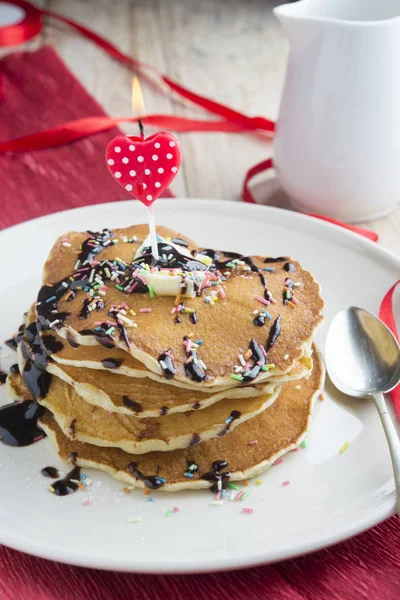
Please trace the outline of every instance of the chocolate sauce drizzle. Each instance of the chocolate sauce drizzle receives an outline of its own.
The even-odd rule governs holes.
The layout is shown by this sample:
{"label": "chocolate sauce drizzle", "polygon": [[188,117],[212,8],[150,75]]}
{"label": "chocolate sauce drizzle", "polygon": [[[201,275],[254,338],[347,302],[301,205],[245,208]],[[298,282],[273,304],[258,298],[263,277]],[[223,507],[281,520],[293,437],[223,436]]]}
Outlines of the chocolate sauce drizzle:
{"label": "chocolate sauce drizzle", "polygon": [[51,374],[44,370],[31,360],[28,360],[25,364],[22,374],[23,381],[35,400],[39,398],[45,398],[48,392],[52,378]]}
{"label": "chocolate sauce drizzle", "polygon": [[254,380],[259,374],[262,368],[266,362],[266,358],[263,351],[261,347],[256,340],[253,339],[250,343],[249,348],[252,352],[252,358],[254,362],[252,368],[247,371],[242,373],[244,383]]}
{"label": "chocolate sauce drizzle", "polygon": [[224,472],[220,472],[228,466],[228,462],[224,460],[217,460],[212,463],[212,471],[202,474],[200,478],[207,481],[212,482],[212,484],[210,488],[212,492],[216,492],[225,487],[225,485],[230,481],[231,473],[226,471]]}
{"label": "chocolate sauce drizzle", "polygon": [[3,443],[10,446],[18,447],[27,446],[32,444],[45,436],[44,432],[38,425],[38,421],[44,410],[36,401],[28,400],[21,402],[13,403],[0,408],[0,438]]}
{"label": "chocolate sauce drizzle", "polygon": [[[127,330],[121,319],[118,318],[119,309],[117,307],[113,307],[109,310],[108,314],[116,321],[120,339],[124,342],[129,351],[130,348],[130,342]],[[101,327],[99,328],[103,335],[103,330],[106,337],[106,332],[109,327],[106,323],[103,323]]]}
{"label": "chocolate sauce drizzle", "polygon": [[67,331],[66,335],[66,339],[70,346],[75,349],[79,347],[80,345],[75,339],[72,334],[68,331]]}
{"label": "chocolate sauce drizzle", "polygon": [[189,320],[195,325],[198,321],[198,317],[196,312],[189,314]]}
{"label": "chocolate sauce drizzle", "polygon": [[0,384],[5,384],[7,380],[7,373],[1,370],[0,371]]}
{"label": "chocolate sauce drizzle", "polygon": [[142,405],[138,402],[130,399],[127,395],[123,395],[122,398],[123,403],[126,407],[130,408],[136,412],[139,413],[143,411]]}
{"label": "chocolate sauce drizzle", "polygon": [[82,244],[82,248],[78,258],[82,264],[86,261],[90,262],[94,260],[97,255],[106,247],[111,245],[112,238],[114,237],[114,233],[106,228],[99,232],[94,232],[87,230],[89,236]]}
{"label": "chocolate sauce drizzle", "polygon": [[55,467],[50,466],[43,468],[41,471],[41,475],[48,478],[58,478],[60,475],[59,471]]}
{"label": "chocolate sauce drizzle", "polygon": [[38,343],[46,350],[48,354],[52,354],[60,352],[63,350],[64,346],[60,339],[55,336],[51,334],[43,334]]}
{"label": "chocolate sauce drizzle", "polygon": [[5,341],[5,345],[11,349],[12,350],[16,351],[17,349],[17,343],[15,337],[14,337],[7,340]]}
{"label": "chocolate sauce drizzle", "polygon": [[218,436],[221,437],[227,434],[229,431],[231,427],[233,421],[241,417],[241,412],[236,410],[233,410],[228,418],[224,427],[223,430],[218,433]]}
{"label": "chocolate sauce drizzle", "polygon": [[284,264],[283,268],[288,272],[293,272],[295,270],[295,266],[292,263],[288,262]]}
{"label": "chocolate sauce drizzle", "polygon": [[[32,395],[33,399],[8,405],[0,409],[0,436],[5,444],[16,446],[25,446],[33,443],[46,436],[38,424],[38,420],[43,412],[43,408],[35,401],[39,398],[44,398],[48,392],[52,377],[45,369],[50,358],[53,336],[49,336],[48,343],[49,348],[45,348],[39,334],[37,323],[32,323],[26,328],[21,328],[16,338],[17,342],[21,345],[21,349],[25,362],[21,375],[26,386]],[[14,365],[11,370],[16,373],[18,366]]]}
{"label": "chocolate sauce drizzle", "polygon": [[201,438],[200,437],[197,433],[193,433],[193,434],[189,443],[190,446],[192,447],[197,445],[201,442]]}
{"label": "chocolate sauce drizzle", "polygon": [[170,242],[187,248],[189,246],[187,242],[180,238],[172,238]]}
{"label": "chocolate sauce drizzle", "polygon": [[274,258],[272,257],[268,257],[263,260],[264,264],[271,263],[275,263],[282,262],[287,260],[287,257],[278,257]]}
{"label": "chocolate sauce drizzle", "polygon": [[105,368],[110,369],[114,369],[118,368],[122,365],[123,361],[123,359],[106,358],[101,361],[101,362]]}
{"label": "chocolate sauce drizzle", "polygon": [[173,359],[170,353],[172,351],[168,350],[160,355],[158,358],[158,362],[162,370],[162,373],[165,379],[171,379],[176,375],[176,370]]}
{"label": "chocolate sauce drizzle", "polygon": [[115,344],[110,336],[105,333],[109,328],[109,324],[103,323],[97,327],[93,330],[88,329],[80,330],[79,334],[83,336],[94,336],[97,343],[108,349],[112,349],[115,348]]}
{"label": "chocolate sauce drizzle", "polygon": [[258,314],[253,320],[254,325],[261,327],[265,325],[265,323],[266,315],[262,313]]}
{"label": "chocolate sauce drizzle", "polygon": [[204,263],[180,253],[177,249],[170,244],[165,242],[158,242],[158,246],[159,260],[155,260],[153,256],[151,247],[145,247],[142,251],[143,255],[136,260],[134,265],[139,267],[145,264],[159,268],[178,268],[185,272],[194,271],[203,271],[207,269],[207,267]]}
{"label": "chocolate sauce drizzle", "polygon": [[[59,302],[68,291],[68,301],[72,300],[80,289],[88,293],[92,283],[97,274],[103,281],[109,281],[112,275],[111,271],[115,272],[115,269],[126,272],[123,280],[124,290],[128,293],[148,293],[148,286],[138,277],[133,277],[132,273],[140,264],[134,264],[127,266],[119,262],[115,265],[107,260],[95,265],[91,264],[104,249],[112,245],[114,235],[108,228],[96,233],[90,232],[88,238],[83,242],[81,251],[78,258],[78,262],[71,277],[67,277],[52,285],[44,285],[39,292],[36,309],[39,320],[45,328],[60,328],[70,313],[66,312],[59,312],[57,308]],[[104,302],[99,296],[94,298],[87,298],[83,300],[79,317],[83,319],[87,318],[92,310],[104,310]],[[91,330],[87,335],[96,335]],[[121,328],[120,333],[126,337]]]}
{"label": "chocolate sauce drizzle", "polygon": [[[206,371],[204,363],[198,357],[197,349],[191,347],[189,351],[186,350],[185,352],[187,360],[185,361],[184,366],[186,375],[192,380],[201,383],[206,379]],[[187,342],[189,341],[188,336],[184,336],[183,340]]]}
{"label": "chocolate sauce drizzle", "polygon": [[268,339],[267,343],[265,347],[266,352],[268,352],[272,347],[275,343],[281,332],[281,326],[280,322],[281,320],[281,316],[279,315],[275,320],[270,330]]}
{"label": "chocolate sauce drizzle", "polygon": [[128,470],[132,473],[137,480],[142,480],[146,488],[153,489],[158,489],[166,483],[166,479],[158,476],[158,475],[153,476],[149,476],[145,475],[139,470],[136,462],[131,462],[128,466]]}
{"label": "chocolate sauce drizzle", "polygon": [[64,496],[69,495],[73,493],[77,490],[79,486],[80,476],[81,470],[79,466],[75,466],[64,478],[60,479],[55,482],[51,484],[51,491],[57,496]]}

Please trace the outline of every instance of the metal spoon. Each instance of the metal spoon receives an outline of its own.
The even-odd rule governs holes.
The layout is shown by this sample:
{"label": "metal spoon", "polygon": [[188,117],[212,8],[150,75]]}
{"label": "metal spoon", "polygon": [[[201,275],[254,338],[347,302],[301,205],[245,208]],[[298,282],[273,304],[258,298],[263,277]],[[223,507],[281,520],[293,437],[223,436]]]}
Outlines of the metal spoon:
{"label": "metal spoon", "polygon": [[334,385],[341,391],[350,396],[362,396],[369,395],[373,398],[381,420],[387,439],[392,460],[397,497],[397,511],[400,515],[400,440],[387,409],[383,393],[390,392],[400,381],[400,347],[392,333],[379,319],[363,309],[355,307],[350,307],[340,311],[334,318],[328,331],[326,342],[326,364],[329,375]]}

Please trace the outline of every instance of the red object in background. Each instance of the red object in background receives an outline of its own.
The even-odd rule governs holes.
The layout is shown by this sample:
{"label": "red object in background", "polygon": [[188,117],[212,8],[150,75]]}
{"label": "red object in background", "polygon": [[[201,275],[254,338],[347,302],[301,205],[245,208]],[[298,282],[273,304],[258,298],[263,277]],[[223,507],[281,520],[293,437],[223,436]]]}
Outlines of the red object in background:
{"label": "red object in background", "polygon": [[180,167],[182,159],[182,154],[179,142],[173,135],[167,132],[158,132],[146,138],[131,136],[118,136],[109,143],[106,150],[106,162],[111,175],[129,194],[147,206],[151,205],[156,199],[160,197],[174,179]]}
{"label": "red object in background", "polygon": [[[396,289],[400,284],[400,280],[398,280],[392,287],[385,296],[380,306],[379,317],[393,333],[397,340],[400,342],[400,338],[397,329],[394,314],[393,300]],[[399,418],[400,420],[400,383],[395,389],[390,392],[390,395]]]}
{"label": "red object in background", "polygon": [[[0,155],[0,185],[1,195],[0,228],[49,213],[79,206],[114,201],[127,198],[127,193],[115,184],[104,165],[104,150],[110,138],[122,133],[116,127],[108,131],[52,150],[36,151],[20,155],[8,154]],[[44,48],[34,53],[14,53],[0,60],[0,70],[3,76],[3,95],[0,99],[0,141],[55,126],[64,121],[73,120],[89,113],[101,117],[106,116],[102,108],[84,89],[51,48]]]}
{"label": "red object in background", "polygon": [[[238,572],[177,576],[153,576],[86,570],[36,558],[4,547],[0,547],[0,600],[86,600],[90,598],[106,600],[127,598],[161,600],[172,598],[176,600],[243,600],[398,600],[400,585],[400,529],[398,517],[394,517],[370,531],[326,550],[292,560]],[[1,199],[0,226],[5,227],[44,214],[87,204],[117,200],[126,197],[126,193],[117,186],[104,167],[104,149],[111,136],[120,133],[115,129],[63,147],[26,154],[0,156],[0,179]],[[104,116],[103,110],[85,91],[51,49],[45,48],[32,54],[15,54],[0,60],[0,69],[4,75],[4,86],[7,92],[0,105],[0,139],[9,139],[42,129],[52,127],[63,121],[82,117],[88,113]],[[242,539],[238,543],[251,544],[251,539]],[[67,96],[69,103],[62,101]]]}

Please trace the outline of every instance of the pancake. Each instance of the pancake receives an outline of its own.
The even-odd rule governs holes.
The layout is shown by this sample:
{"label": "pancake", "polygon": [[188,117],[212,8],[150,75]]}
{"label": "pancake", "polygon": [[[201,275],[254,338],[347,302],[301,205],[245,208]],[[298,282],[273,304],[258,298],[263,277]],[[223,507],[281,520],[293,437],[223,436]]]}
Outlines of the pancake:
{"label": "pancake", "polygon": [[193,446],[217,436],[223,436],[247,420],[252,418],[270,406],[278,397],[281,387],[272,388],[269,394],[253,398],[224,400],[200,411],[193,411],[146,419],[115,413],[110,413],[101,408],[92,406],[81,399],[76,393],[73,388],[55,376],[45,397],[37,401],[52,412],[57,423],[67,437],[99,446],[120,448],[130,453],[139,454],[154,451],[166,451]]}
{"label": "pancake", "polygon": [[[277,385],[283,384],[288,380],[288,376],[283,375],[263,385],[236,387],[213,394],[210,388],[208,394],[194,390],[186,390],[169,386],[150,380],[145,382],[121,375],[115,376],[106,372],[49,363],[46,370],[60,378],[73,387],[77,394],[90,404],[101,407],[105,410],[121,414],[132,415],[141,418],[154,417],[186,412],[190,410],[201,410],[225,399],[240,398],[244,400],[268,394]],[[303,357],[295,366],[292,371],[290,380],[297,380],[310,375],[312,367],[312,357]]]}
{"label": "pancake", "polygon": [[[273,464],[277,458],[298,446],[305,437],[308,431],[313,403],[322,389],[324,378],[324,369],[319,355],[315,353],[313,373],[309,379],[302,382],[300,391],[296,382],[290,382],[285,385],[279,397],[270,408],[242,424],[226,436],[216,438],[188,449],[169,452],[153,452],[139,456],[127,453],[119,449],[103,448],[69,439],[62,433],[50,411],[46,411],[41,419],[40,424],[56,447],[61,458],[66,461],[71,461],[83,467],[94,467],[106,472],[119,480],[137,487],[161,488],[166,491],[174,491],[209,487],[217,484],[220,478],[224,484],[228,481],[237,481],[254,477]],[[257,439],[257,444],[249,444]],[[186,477],[189,472],[194,477]]]}
{"label": "pancake", "polygon": [[[284,257],[276,259],[261,256],[243,257],[237,254],[201,250],[181,235],[161,227],[158,232],[165,238],[159,242],[160,261],[155,263],[143,238],[147,229],[143,224],[125,229],[82,234],[72,232],[59,239],[54,246],[44,269],[43,286],[39,293],[36,308],[37,317],[43,327],[52,329],[60,336],[76,344],[91,345],[110,341],[142,363],[146,368],[159,376],[163,375],[173,384],[181,382],[187,387],[237,386],[246,383],[261,383],[276,375],[287,374],[304,354],[306,344],[311,341],[316,327],[321,321],[323,303],[318,282],[294,260]],[[176,265],[182,276],[182,296],[190,286],[195,286],[199,295],[181,299],[156,293],[142,281],[149,275],[159,282],[176,276]],[[242,368],[240,357],[247,354],[249,367]],[[167,236],[172,242],[164,241]]]}
{"label": "pancake", "polygon": [[[33,357],[37,365],[73,386],[74,390],[85,400],[93,405],[101,407],[108,411],[128,414],[143,418],[201,409],[227,398],[249,398],[269,394],[275,385],[284,383],[290,379],[298,379],[309,376],[312,368],[312,358],[308,354],[298,361],[289,375],[278,376],[264,385],[235,387],[219,392],[213,388],[207,388],[208,392],[178,388],[151,380],[146,381],[121,375],[114,370],[106,369],[101,371],[80,367],[74,367],[56,363],[43,352],[35,323],[31,323],[18,338],[18,354],[21,373],[25,368],[24,361]],[[52,347],[56,349],[56,342],[52,341]]]}

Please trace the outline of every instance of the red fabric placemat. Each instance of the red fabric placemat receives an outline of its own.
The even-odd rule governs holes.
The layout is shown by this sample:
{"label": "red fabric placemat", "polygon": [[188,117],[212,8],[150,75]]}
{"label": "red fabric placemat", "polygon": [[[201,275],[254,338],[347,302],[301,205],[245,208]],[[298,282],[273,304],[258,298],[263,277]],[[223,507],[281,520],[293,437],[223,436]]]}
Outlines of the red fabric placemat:
{"label": "red fabric placemat", "polygon": [[[124,190],[115,184],[105,167],[104,154],[108,141],[121,132],[117,128],[87,138],[72,145],[20,155],[0,156],[0,186],[1,194],[0,229],[8,226],[49,213],[90,204],[102,203],[126,198]],[[101,116],[105,114],[102,108],[82,87],[53,50],[47,47],[33,53],[14,53],[0,61],[0,71],[4,77],[0,99],[0,141],[40,130],[86,115]]]}
{"label": "red fabric placemat", "polygon": [[[66,566],[0,547],[0,600],[74,600],[92,598],[99,600],[119,599],[184,600],[242,599],[301,600],[357,600],[361,599],[396,600],[400,597],[400,520],[394,517],[373,530],[334,547],[308,556],[270,566],[228,573],[178,576],[155,576],[111,573]],[[27,154],[0,156],[0,228],[48,213],[79,206],[123,199],[124,194],[110,177],[104,165],[104,150],[109,140],[118,133],[115,129],[64,147]],[[0,101],[0,141],[54,126],[61,122],[89,115],[104,115],[104,111],[71,74],[51,48],[45,48],[31,54],[12,54],[0,61],[0,72],[3,76],[3,92]],[[248,539],[237,542],[249,543]]]}

